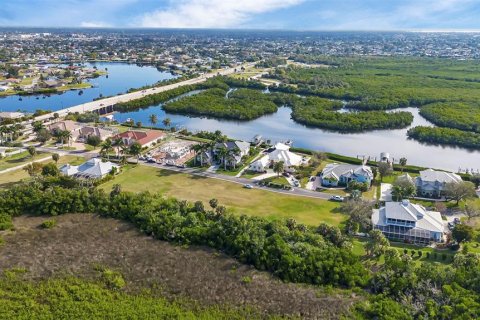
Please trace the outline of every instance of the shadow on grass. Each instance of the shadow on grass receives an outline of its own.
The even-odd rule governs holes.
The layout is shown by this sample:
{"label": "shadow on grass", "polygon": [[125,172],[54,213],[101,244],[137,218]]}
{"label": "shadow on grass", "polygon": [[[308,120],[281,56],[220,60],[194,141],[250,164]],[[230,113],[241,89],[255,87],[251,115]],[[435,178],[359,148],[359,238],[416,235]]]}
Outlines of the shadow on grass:
{"label": "shadow on grass", "polygon": [[195,180],[206,180],[211,178],[203,176],[196,175],[192,175],[191,174],[190,179]]}
{"label": "shadow on grass", "polygon": [[162,169],[160,169],[157,174],[158,177],[166,177],[178,175],[179,173],[174,171]]}

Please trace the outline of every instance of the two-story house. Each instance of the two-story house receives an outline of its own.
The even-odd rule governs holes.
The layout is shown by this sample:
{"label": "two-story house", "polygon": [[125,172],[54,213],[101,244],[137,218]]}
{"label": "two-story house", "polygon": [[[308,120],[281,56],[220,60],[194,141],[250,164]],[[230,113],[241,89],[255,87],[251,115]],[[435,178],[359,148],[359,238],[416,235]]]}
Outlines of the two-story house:
{"label": "two-story house", "polygon": [[404,241],[419,244],[428,244],[431,242],[442,242],[444,233],[446,231],[445,224],[439,212],[431,211],[426,210],[423,206],[409,202],[407,199],[400,202],[386,202],[384,207],[378,209],[374,209],[371,219],[373,228],[381,231],[389,239],[397,241]]}
{"label": "two-story house", "polygon": [[421,171],[419,176],[415,179],[415,183],[417,190],[417,196],[422,197],[437,198],[441,198],[444,194],[444,190],[447,183],[458,183],[462,181],[462,178],[457,174],[449,172],[442,171],[438,171],[431,169],[426,169],[428,170]]}

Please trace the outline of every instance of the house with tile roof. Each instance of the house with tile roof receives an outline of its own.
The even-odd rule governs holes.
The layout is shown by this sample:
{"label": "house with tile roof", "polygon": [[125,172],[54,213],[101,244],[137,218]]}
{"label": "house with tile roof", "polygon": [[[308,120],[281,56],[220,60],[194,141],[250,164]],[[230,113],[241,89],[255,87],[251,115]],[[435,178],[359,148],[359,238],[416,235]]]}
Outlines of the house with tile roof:
{"label": "house with tile roof", "polygon": [[367,183],[369,187],[374,177],[372,170],[369,166],[361,165],[341,164],[335,163],[327,164],[320,174],[321,184],[327,187],[347,186],[351,181],[355,181],[361,183]]}
{"label": "house with tile roof", "polygon": [[371,219],[373,228],[381,231],[385,236],[391,240],[421,244],[428,244],[432,242],[442,242],[446,231],[446,226],[439,212],[426,210],[425,207],[418,204],[414,204],[407,200],[400,202],[386,202],[384,207],[378,209],[374,209]]}
{"label": "house with tile roof", "polygon": [[166,135],[164,132],[156,130],[140,131],[142,130],[130,130],[116,135],[113,139],[122,139],[125,145],[129,146],[136,142],[137,142],[144,147],[150,147],[159,140],[165,139]]}
{"label": "house with tile roof", "polygon": [[433,170],[434,169],[426,169],[428,170],[421,171],[419,176],[415,178],[415,183],[417,190],[417,196],[423,197],[434,198],[440,198],[444,196],[445,186],[449,183],[458,183],[462,181],[462,178],[457,174],[449,172]]}

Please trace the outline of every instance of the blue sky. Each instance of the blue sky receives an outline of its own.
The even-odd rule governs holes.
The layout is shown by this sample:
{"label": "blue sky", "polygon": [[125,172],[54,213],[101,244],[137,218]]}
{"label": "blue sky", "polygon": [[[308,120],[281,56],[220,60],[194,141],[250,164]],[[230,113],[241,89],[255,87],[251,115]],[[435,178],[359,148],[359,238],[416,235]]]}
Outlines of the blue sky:
{"label": "blue sky", "polygon": [[0,0],[0,26],[92,27],[106,27],[223,28],[291,29],[298,30],[480,30],[480,0]]}

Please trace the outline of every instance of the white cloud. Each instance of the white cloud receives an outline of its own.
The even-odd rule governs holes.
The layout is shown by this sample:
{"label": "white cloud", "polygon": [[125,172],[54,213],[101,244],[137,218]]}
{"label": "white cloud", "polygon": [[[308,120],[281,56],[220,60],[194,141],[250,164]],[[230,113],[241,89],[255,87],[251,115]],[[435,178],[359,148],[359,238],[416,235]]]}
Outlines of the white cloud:
{"label": "white cloud", "polygon": [[81,22],[80,26],[82,27],[89,28],[104,28],[111,27],[111,25],[103,22],[91,21],[83,21],[85,22]]}
{"label": "white cloud", "polygon": [[405,0],[403,3],[385,7],[363,6],[358,6],[349,10],[343,11],[339,9],[335,11],[336,16],[327,10],[320,11],[317,16],[322,19],[325,14],[332,15],[332,19],[324,22],[323,28],[333,30],[411,30],[436,29],[438,25],[440,29],[455,29],[461,21],[458,19],[465,17],[467,23],[471,24],[468,19],[472,16],[466,14],[473,9],[477,0]]}
{"label": "white cloud", "polygon": [[254,15],[269,12],[278,9],[285,8],[299,4],[305,0],[178,0],[172,1],[168,9],[159,10],[143,15],[140,19],[140,26],[145,27],[189,28],[220,28],[237,27],[248,21]]}

